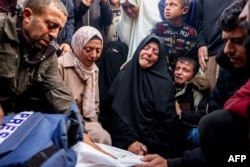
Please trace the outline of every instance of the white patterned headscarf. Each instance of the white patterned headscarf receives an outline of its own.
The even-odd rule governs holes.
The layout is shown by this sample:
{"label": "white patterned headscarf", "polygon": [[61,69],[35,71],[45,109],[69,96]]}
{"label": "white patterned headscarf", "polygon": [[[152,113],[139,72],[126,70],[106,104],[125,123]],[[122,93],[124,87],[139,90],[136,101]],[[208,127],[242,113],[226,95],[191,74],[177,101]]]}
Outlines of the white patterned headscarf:
{"label": "white patterned headscarf", "polygon": [[95,36],[99,37],[103,44],[103,39],[101,34],[98,30],[93,27],[89,26],[83,26],[75,32],[72,38],[71,44],[72,50],[74,54],[74,65],[76,72],[83,81],[84,83],[85,81],[85,86],[83,94],[82,111],[82,113],[83,117],[88,118],[92,117],[96,114],[95,109],[95,91],[96,85],[95,78],[96,78],[95,74],[95,70],[94,66],[96,66],[95,64],[91,67],[87,67],[87,66],[83,64],[82,59],[83,54],[82,56],[84,46]]}

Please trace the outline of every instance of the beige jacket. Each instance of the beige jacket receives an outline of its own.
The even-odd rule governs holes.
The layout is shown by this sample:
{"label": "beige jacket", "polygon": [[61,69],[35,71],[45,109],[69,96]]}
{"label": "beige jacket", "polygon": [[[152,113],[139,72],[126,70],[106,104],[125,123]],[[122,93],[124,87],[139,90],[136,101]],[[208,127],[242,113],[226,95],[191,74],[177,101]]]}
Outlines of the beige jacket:
{"label": "beige jacket", "polygon": [[[58,58],[59,71],[61,75],[64,82],[68,88],[75,101],[79,108],[81,115],[82,113],[82,107],[83,93],[85,88],[85,84],[84,81],[81,80],[78,75],[75,71],[73,57],[72,52],[67,52],[62,56]],[[94,117],[90,118],[85,118],[83,114],[84,123],[85,122],[98,122],[99,110],[99,87],[96,83],[96,85],[95,108],[96,114]],[[98,67],[95,65],[94,66],[96,74],[96,82],[97,84],[98,83],[98,79],[99,71]]]}

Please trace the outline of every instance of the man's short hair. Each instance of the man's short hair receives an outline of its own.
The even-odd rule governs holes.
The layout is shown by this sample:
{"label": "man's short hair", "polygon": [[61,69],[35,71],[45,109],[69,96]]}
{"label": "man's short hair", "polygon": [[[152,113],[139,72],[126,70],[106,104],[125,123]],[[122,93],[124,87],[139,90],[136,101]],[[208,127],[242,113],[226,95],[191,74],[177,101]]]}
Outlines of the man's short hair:
{"label": "man's short hair", "polygon": [[65,6],[61,1],[62,0],[26,0],[25,5],[24,3],[24,8],[29,8],[36,14],[41,14],[52,2],[53,4],[53,6],[57,7],[67,18],[68,14],[67,10]]}
{"label": "man's short hair", "polygon": [[219,25],[222,30],[226,31],[230,31],[237,27],[242,26],[239,22],[238,17],[242,11],[248,0],[238,0],[234,2],[228,7],[224,10],[219,18]]}

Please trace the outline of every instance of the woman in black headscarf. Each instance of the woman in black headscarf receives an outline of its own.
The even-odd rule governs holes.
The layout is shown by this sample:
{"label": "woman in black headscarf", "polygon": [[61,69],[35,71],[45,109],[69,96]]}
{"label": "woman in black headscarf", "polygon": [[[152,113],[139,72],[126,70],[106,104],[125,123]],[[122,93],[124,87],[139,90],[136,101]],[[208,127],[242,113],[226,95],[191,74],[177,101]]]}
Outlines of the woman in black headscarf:
{"label": "woman in black headscarf", "polygon": [[107,45],[102,53],[102,55],[96,64],[99,68],[99,84],[100,106],[100,113],[99,120],[101,123],[104,129],[108,131],[111,136],[112,134],[112,126],[113,128],[112,121],[112,109],[111,105],[112,103],[112,97],[107,92],[118,72],[119,72],[122,65],[127,59],[128,50],[128,46],[124,43],[119,41],[112,41],[107,44]]}
{"label": "woman in black headscarf", "polygon": [[174,129],[177,118],[175,110],[175,90],[168,67],[165,60],[166,51],[164,41],[160,38],[154,35],[150,35],[142,40],[135,52],[133,57],[118,74],[116,78],[109,89],[109,93],[113,95],[114,97],[112,106],[114,110],[113,129],[112,142],[114,146],[128,150],[136,154],[144,155],[147,153],[157,153],[165,157],[171,156],[174,133]]}

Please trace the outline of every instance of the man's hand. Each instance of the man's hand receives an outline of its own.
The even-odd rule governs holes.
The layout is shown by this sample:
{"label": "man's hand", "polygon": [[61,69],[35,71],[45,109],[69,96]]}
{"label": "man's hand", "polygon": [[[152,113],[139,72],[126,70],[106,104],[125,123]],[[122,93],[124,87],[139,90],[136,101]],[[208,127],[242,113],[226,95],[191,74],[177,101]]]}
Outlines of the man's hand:
{"label": "man's hand", "polygon": [[71,49],[70,45],[67,43],[62,43],[60,46],[60,50],[61,48],[62,52],[60,56],[62,56],[63,55]]}
{"label": "man's hand", "polygon": [[135,166],[137,167],[168,167],[167,160],[160,156],[161,155],[155,154],[149,154],[145,156],[141,159],[141,160],[146,163],[139,165]]}
{"label": "man's hand", "polygon": [[135,142],[130,145],[129,144],[128,151],[129,151],[135,154],[140,155],[145,155],[147,152],[147,147],[143,144],[137,141]]}
{"label": "man's hand", "polygon": [[203,71],[205,71],[207,68],[208,55],[208,51],[207,46],[202,46],[198,48],[198,53],[199,63]]}
{"label": "man's hand", "polygon": [[2,107],[0,103],[0,125],[2,125],[3,118],[4,116],[4,112]]}

